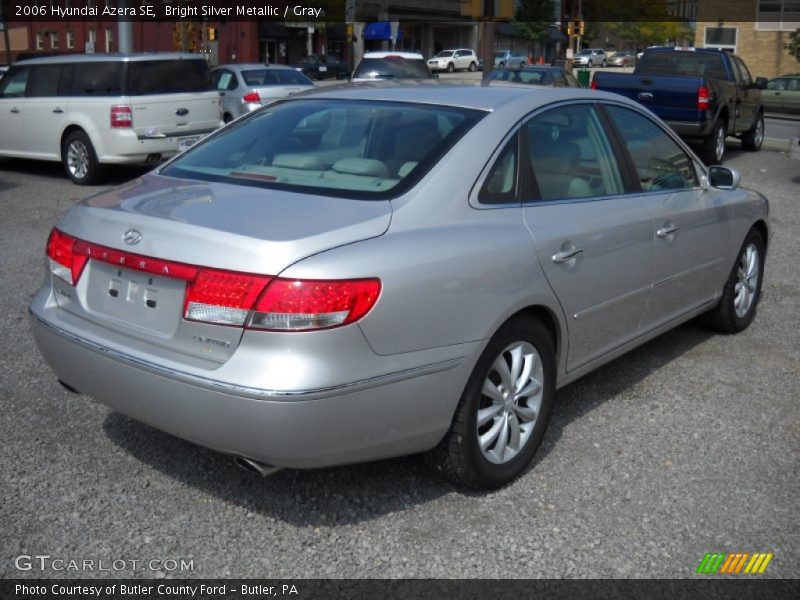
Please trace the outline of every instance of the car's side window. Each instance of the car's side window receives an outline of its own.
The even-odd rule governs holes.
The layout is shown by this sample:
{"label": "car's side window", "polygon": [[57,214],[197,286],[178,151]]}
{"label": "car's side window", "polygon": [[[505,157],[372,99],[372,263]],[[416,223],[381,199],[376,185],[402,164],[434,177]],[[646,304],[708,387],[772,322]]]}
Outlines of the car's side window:
{"label": "car's side window", "polygon": [[493,164],[487,176],[479,193],[478,198],[481,203],[492,204],[502,204],[515,202],[517,197],[518,170],[517,166],[518,144],[518,134],[515,134],[507,143]]}
{"label": "car's side window", "polygon": [[12,67],[0,81],[0,98],[13,98],[22,97],[25,95],[30,69],[26,67]]}
{"label": "car's side window", "polygon": [[694,187],[697,183],[696,174],[691,158],[665,131],[649,118],[633,110],[608,104],[606,108],[611,119],[619,131],[622,139],[632,159],[641,187],[643,191],[653,191],[687,189]]}
{"label": "car's side window", "polygon": [[785,90],[787,87],[787,82],[788,80],[784,78],[774,79],[768,82],[767,87],[768,90]]}
{"label": "car's side window", "polygon": [[736,67],[739,73],[739,79],[741,84],[746,87],[750,87],[752,83],[752,80],[749,72],[742,60],[737,57],[733,57]]}
{"label": "car's side window", "polygon": [[786,89],[789,91],[796,91],[800,90],[800,79],[794,78],[796,79],[790,79],[787,84]]}
{"label": "car's side window", "polygon": [[623,180],[618,163],[595,108],[588,104],[576,104],[550,109],[531,118],[526,125],[528,157],[531,168],[533,181],[539,192],[539,199],[544,200],[572,199],[622,194],[624,190]]}
{"label": "car's side window", "polygon": [[59,84],[62,66],[57,64],[51,65],[41,65],[33,67],[31,72],[27,95],[30,97],[55,97],[59,95]]}

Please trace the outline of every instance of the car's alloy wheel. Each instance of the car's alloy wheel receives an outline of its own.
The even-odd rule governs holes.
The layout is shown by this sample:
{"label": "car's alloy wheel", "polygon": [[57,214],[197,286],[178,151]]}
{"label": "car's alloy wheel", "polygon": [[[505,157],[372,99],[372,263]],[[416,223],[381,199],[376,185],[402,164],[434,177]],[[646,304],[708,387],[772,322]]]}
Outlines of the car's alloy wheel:
{"label": "car's alloy wheel", "polygon": [[507,484],[523,472],[532,459],[543,438],[555,395],[556,361],[552,337],[539,320],[526,316],[519,316],[509,321],[499,329],[489,342],[475,365],[456,409],[450,429],[438,446],[428,454],[429,461],[436,470],[452,481],[472,488],[491,489]]}
{"label": "car's alloy wheel", "polygon": [[715,124],[711,134],[705,141],[700,153],[702,158],[708,165],[721,164],[726,148],[725,142],[727,135],[726,127],[724,121],[720,120]]}
{"label": "car's alloy wheel", "polygon": [[64,141],[62,148],[62,160],[66,173],[75,184],[84,185],[92,183],[97,177],[99,173],[99,166],[94,149],[87,135],[82,131],[73,131]]}
{"label": "car's alloy wheel", "polygon": [[762,283],[765,254],[765,241],[760,232],[753,227],[747,235],[737,256],[736,262],[726,282],[718,304],[703,316],[706,323],[713,329],[722,333],[736,333],[747,328],[755,317],[757,306],[759,302]]}
{"label": "car's alloy wheel", "polygon": [[764,119],[763,115],[759,115],[754,126],[748,131],[741,135],[743,149],[751,151],[757,151],[761,148],[764,138]]}

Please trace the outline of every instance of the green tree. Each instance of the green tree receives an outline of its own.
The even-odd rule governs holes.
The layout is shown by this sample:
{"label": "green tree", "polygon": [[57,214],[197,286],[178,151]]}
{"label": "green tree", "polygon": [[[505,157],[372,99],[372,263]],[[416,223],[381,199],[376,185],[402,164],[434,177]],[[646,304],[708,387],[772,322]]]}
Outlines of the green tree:
{"label": "green tree", "polygon": [[549,26],[553,24],[555,15],[555,5],[554,0],[522,0],[518,5],[515,18],[518,29],[529,39],[534,42],[538,42],[542,41],[546,34]]}
{"label": "green tree", "polygon": [[785,44],[785,47],[789,52],[795,59],[800,60],[800,29],[796,29],[793,33],[789,34],[789,42]]}

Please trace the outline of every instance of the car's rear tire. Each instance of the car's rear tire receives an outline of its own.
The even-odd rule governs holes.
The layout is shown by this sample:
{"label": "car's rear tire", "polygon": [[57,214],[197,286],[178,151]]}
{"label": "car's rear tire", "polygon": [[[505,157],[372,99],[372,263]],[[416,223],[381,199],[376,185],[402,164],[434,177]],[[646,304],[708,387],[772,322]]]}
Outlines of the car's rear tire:
{"label": "car's rear tire", "polygon": [[546,328],[535,318],[518,316],[501,327],[487,345],[471,374],[460,399],[450,429],[438,446],[428,453],[428,461],[435,470],[455,483],[477,489],[492,489],[507,484],[521,474],[530,463],[544,436],[555,396],[556,362],[553,341]]}
{"label": "car's rear tire", "polygon": [[225,124],[230,123],[233,119],[232,115],[229,113],[225,113],[223,116],[223,121]]}
{"label": "car's rear tire", "polygon": [[102,172],[93,146],[87,134],[81,130],[76,130],[67,135],[62,144],[62,163],[69,178],[77,185],[88,185],[98,181]]}
{"label": "car's rear tire", "polygon": [[764,127],[765,127],[763,114],[759,114],[753,127],[748,131],[742,134],[741,139],[743,149],[750,151],[759,151],[762,145],[764,137]]}
{"label": "car's rear tire", "polygon": [[753,227],[748,233],[741,247],[732,270],[724,286],[722,295],[718,304],[702,316],[702,321],[709,327],[717,332],[729,334],[737,333],[747,328],[755,317],[763,279],[765,256],[765,242],[760,232]]}
{"label": "car's rear tire", "polygon": [[700,150],[700,156],[707,165],[716,165],[721,164],[725,153],[725,141],[727,137],[726,125],[724,121],[720,119],[715,123],[710,136],[704,142]]}
{"label": "car's rear tire", "polygon": [[477,66],[475,62],[470,62],[469,67],[470,68],[468,68],[470,72],[474,72],[477,70]]}
{"label": "car's rear tire", "polygon": [[447,64],[447,72],[449,73],[453,73],[455,70],[454,64],[452,62]]}

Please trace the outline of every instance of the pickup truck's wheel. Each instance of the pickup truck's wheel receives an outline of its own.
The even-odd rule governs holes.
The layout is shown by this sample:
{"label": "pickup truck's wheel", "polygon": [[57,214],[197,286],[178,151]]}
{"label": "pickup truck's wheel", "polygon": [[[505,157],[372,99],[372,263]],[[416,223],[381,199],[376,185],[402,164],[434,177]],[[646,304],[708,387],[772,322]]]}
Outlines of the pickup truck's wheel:
{"label": "pickup truck's wheel", "polygon": [[755,317],[757,305],[759,301],[764,269],[765,243],[760,232],[751,228],[743,243],[733,268],[725,284],[719,303],[702,318],[710,328],[722,333],[737,333],[747,328]]}
{"label": "pickup truck's wheel", "polygon": [[543,438],[555,395],[555,356],[552,339],[544,326],[537,319],[521,317],[510,321],[498,330],[480,357],[466,385],[449,431],[437,447],[427,456],[433,468],[452,481],[472,488],[485,489],[497,488],[513,480],[528,466]]}
{"label": "pickup truck's wheel", "polygon": [[64,139],[61,152],[63,164],[67,175],[76,185],[89,185],[98,179],[101,170],[92,144],[87,134],[79,130],[71,133]]}
{"label": "pickup truck's wheel", "polygon": [[702,158],[707,165],[721,164],[726,149],[725,142],[727,135],[726,127],[724,121],[720,120],[715,123],[710,136],[705,141],[700,153]]}
{"label": "pickup truck's wheel", "polygon": [[764,118],[762,114],[759,114],[752,129],[742,134],[741,139],[743,148],[750,151],[759,151],[763,142],[764,136]]}

